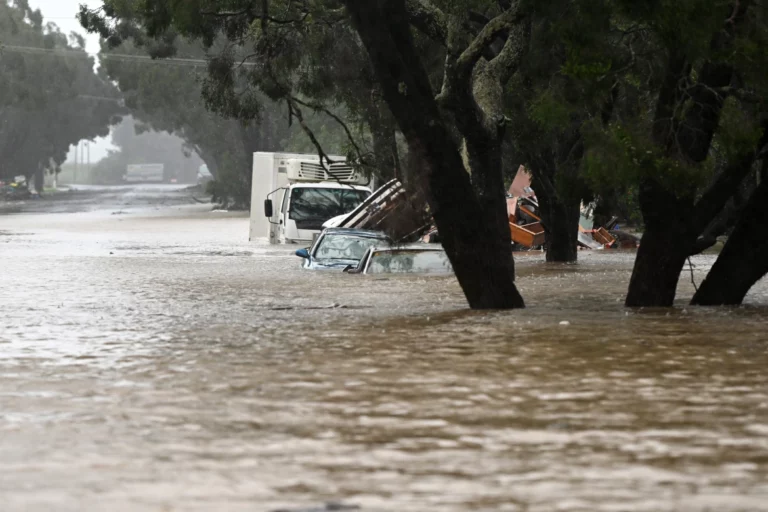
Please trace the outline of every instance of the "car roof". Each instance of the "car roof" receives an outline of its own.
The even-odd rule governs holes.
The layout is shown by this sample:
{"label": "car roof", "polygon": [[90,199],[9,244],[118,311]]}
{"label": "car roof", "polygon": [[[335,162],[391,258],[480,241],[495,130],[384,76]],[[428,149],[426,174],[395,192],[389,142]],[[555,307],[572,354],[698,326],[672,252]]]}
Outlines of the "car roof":
{"label": "car roof", "polygon": [[443,247],[439,244],[421,243],[414,243],[412,244],[385,246],[379,246],[371,247],[369,250],[373,252],[388,252],[405,250],[406,251],[444,251]]}
{"label": "car roof", "polygon": [[359,236],[366,237],[383,239],[388,239],[388,236],[384,232],[380,231],[368,230],[352,228],[334,227],[332,228],[327,228],[323,230],[323,234],[328,235],[335,234]]}

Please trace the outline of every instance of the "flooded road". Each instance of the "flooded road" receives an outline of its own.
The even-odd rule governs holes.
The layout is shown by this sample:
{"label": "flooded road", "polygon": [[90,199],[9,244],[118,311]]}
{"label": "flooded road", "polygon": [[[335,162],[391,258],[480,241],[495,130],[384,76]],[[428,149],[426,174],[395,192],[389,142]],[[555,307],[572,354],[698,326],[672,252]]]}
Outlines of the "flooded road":
{"label": "flooded road", "polygon": [[[521,312],[470,313],[453,278],[377,278],[301,271],[290,248],[248,243],[246,217],[175,199],[137,210],[129,206],[143,192],[129,189],[79,213],[25,213],[0,216],[0,494],[3,510],[273,511],[312,508],[333,501],[368,511],[768,511],[768,282],[758,283],[742,309],[679,308],[659,311],[626,311],[622,306],[633,255],[610,252],[581,253],[579,265],[546,265],[539,253],[517,258],[519,285],[530,308]],[[699,283],[714,257],[695,257],[695,278]],[[693,289],[686,271],[678,295],[689,298]]]}

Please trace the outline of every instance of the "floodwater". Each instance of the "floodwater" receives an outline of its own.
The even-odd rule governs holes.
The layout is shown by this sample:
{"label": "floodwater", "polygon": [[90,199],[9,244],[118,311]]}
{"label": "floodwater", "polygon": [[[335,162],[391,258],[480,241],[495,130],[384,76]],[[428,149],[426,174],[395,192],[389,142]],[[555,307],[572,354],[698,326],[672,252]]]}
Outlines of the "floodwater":
{"label": "floodwater", "polygon": [[[247,243],[247,218],[183,200],[177,191],[126,189],[49,213],[0,215],[0,495],[2,511],[84,510],[223,511],[322,510],[330,502],[364,511],[768,511],[768,283],[761,281],[749,295],[747,308],[699,309],[684,306],[662,311],[626,311],[621,303],[630,274],[632,254],[583,251],[579,265],[546,265],[538,253],[518,257],[519,285],[530,307],[516,312],[469,312],[454,278],[377,278],[301,271],[289,248]],[[700,282],[713,257],[695,257],[694,279]],[[678,296],[691,297],[692,285],[686,271]]]}

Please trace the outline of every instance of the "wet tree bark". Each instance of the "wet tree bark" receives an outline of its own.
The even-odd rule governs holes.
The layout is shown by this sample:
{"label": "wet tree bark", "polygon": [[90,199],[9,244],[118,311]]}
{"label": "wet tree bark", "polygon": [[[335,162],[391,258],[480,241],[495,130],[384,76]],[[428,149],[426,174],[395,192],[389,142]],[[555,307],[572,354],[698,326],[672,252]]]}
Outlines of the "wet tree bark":
{"label": "wet tree bark", "polygon": [[577,241],[579,225],[581,199],[584,195],[585,187],[578,175],[579,163],[583,150],[580,134],[576,131],[568,141],[562,140],[562,149],[551,154],[533,154],[529,155],[533,186],[539,203],[541,216],[546,235],[546,261],[568,263],[578,261],[578,245]]}
{"label": "wet tree bark", "polygon": [[34,174],[34,186],[38,194],[42,195],[44,191],[45,173],[45,168],[38,164],[38,168],[36,170]]}
{"label": "wet tree bark", "polygon": [[[646,224],[646,229],[641,240],[625,304],[629,307],[668,307],[673,305],[679,277],[686,259],[691,252],[698,236],[717,214],[733,191],[724,189],[712,191],[722,197],[722,205],[707,218],[696,218],[692,190],[670,191],[652,178],[647,178],[641,185],[639,193],[640,205]],[[681,101],[681,83],[690,71],[690,66],[683,56],[673,56],[670,61],[666,79],[658,100],[655,118],[654,139],[659,146],[667,148],[667,152],[693,164],[701,162],[706,158],[718,121],[724,98],[711,91],[715,88],[728,86],[732,72],[721,69],[705,69],[701,78],[707,89],[700,88],[693,107],[683,123],[678,126],[674,120],[674,109]]]}
{"label": "wet tree bark", "polygon": [[509,244],[505,242],[496,225],[485,222],[486,212],[474,191],[456,143],[441,116],[425,70],[415,49],[404,0],[371,0],[367,2],[344,0],[348,10],[370,57],[386,101],[407,141],[415,161],[422,163],[413,181],[424,187],[429,205],[442,238],[444,247],[471,308],[476,309],[503,309],[524,307],[524,302],[514,283],[514,265]]}
{"label": "wet tree bark", "polygon": [[[697,238],[722,209],[746,174],[741,174],[741,161],[734,167],[730,166],[706,192],[702,198],[694,204],[695,191],[692,187],[671,191],[652,178],[647,178],[641,183],[639,196],[641,209],[646,225],[646,231],[642,237],[625,304],[630,307],[668,307],[673,304],[678,280],[687,257],[694,251]],[[686,55],[681,54],[678,49],[671,49],[666,75],[657,101],[652,134],[653,141],[670,157],[679,159],[684,165],[697,165],[707,158],[726,96],[718,91],[728,87],[734,78],[731,65],[715,62],[705,62],[697,74],[698,81],[691,86],[692,66]],[[727,28],[716,35],[712,42],[713,49],[724,49],[732,43],[736,29],[744,23],[750,1],[744,1],[724,8],[724,18],[729,20]],[[683,119],[676,113],[683,104],[687,106]]]}
{"label": "wet tree bark", "polygon": [[[754,150],[734,159],[712,183],[695,204],[692,199],[680,198],[657,183],[648,180],[642,185],[655,190],[640,190],[641,209],[644,215],[646,230],[641,240],[626,301],[628,307],[667,307],[673,304],[679,276],[688,257],[701,249],[702,240],[697,240],[702,233],[706,234],[707,229],[739,187],[751,170],[759,150],[768,143],[768,125],[764,125],[764,134]],[[742,217],[748,213],[744,209]]]}
{"label": "wet tree bark", "polygon": [[768,272],[768,211],[768,182],[762,181],[750,198],[734,230],[708,275],[691,301],[695,305],[737,305],[741,303],[752,286]]}
{"label": "wet tree bark", "polygon": [[402,171],[398,152],[396,136],[396,128],[391,116],[388,112],[384,112],[383,106],[372,103],[366,108],[369,128],[371,132],[374,157],[374,164],[379,178],[385,182],[390,180],[396,177],[403,181]]}
{"label": "wet tree bark", "polygon": [[625,305],[629,307],[669,307],[673,305],[680,273],[698,234],[692,223],[694,208],[693,202],[680,199],[672,192],[652,180],[647,180],[641,185],[640,196],[640,206],[644,216],[646,229],[641,240],[631,278]]}
{"label": "wet tree bark", "polygon": [[502,172],[502,148],[500,138],[494,135],[470,137],[466,141],[468,149],[468,158],[470,169],[477,170],[471,174],[472,185],[479,201],[482,212],[481,221],[490,226],[497,232],[501,242],[507,246],[511,253],[511,240]]}
{"label": "wet tree bark", "polygon": [[532,187],[536,192],[536,196],[540,207],[539,211],[546,234],[546,261],[568,263],[578,261],[577,242],[578,225],[580,213],[579,200],[575,200],[568,203],[561,198],[553,182],[555,173],[553,168],[554,162],[545,162],[543,158],[532,159]]}
{"label": "wet tree bark", "polygon": [[681,249],[679,245],[683,245],[684,233],[670,229],[647,230],[642,237],[631,279],[629,292],[625,302],[626,307],[668,307],[673,305],[680,274],[688,255],[688,247]]}
{"label": "wet tree bark", "polygon": [[572,133],[560,135],[559,142],[552,151],[540,152],[528,152],[526,156],[532,178],[532,187],[536,192],[540,208],[540,213],[546,236],[546,261],[551,262],[559,262],[568,263],[578,261],[578,235],[581,199],[586,193],[586,187],[579,175],[580,161],[583,154],[583,143],[577,127]]}
{"label": "wet tree bark", "polygon": [[546,230],[546,262],[571,263],[577,261],[578,255],[577,237],[580,209],[578,204],[566,204],[557,198],[551,201],[549,197],[537,195],[541,209],[542,221]]}

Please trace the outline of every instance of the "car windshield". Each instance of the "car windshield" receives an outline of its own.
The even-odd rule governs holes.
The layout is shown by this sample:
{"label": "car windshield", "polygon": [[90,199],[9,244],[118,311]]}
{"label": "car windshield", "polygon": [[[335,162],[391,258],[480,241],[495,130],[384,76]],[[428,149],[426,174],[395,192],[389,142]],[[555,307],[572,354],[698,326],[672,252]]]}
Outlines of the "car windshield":
{"label": "car windshield", "polygon": [[294,188],[291,193],[289,211],[289,217],[296,222],[299,229],[320,229],[323,223],[332,218],[352,211],[369,196],[369,191],[346,188],[302,188]]}
{"label": "car windshield", "polygon": [[452,267],[444,251],[436,250],[395,250],[391,251],[376,251],[371,256],[370,263],[366,272],[374,274],[385,273],[443,273],[452,272]]}
{"label": "car windshield", "polygon": [[368,249],[373,246],[382,244],[382,240],[378,238],[367,237],[351,235],[327,234],[320,240],[319,244],[314,253],[314,257],[319,260],[360,260]]}

